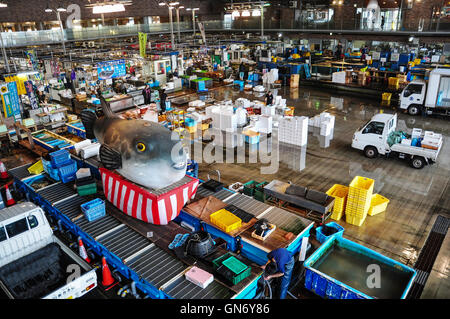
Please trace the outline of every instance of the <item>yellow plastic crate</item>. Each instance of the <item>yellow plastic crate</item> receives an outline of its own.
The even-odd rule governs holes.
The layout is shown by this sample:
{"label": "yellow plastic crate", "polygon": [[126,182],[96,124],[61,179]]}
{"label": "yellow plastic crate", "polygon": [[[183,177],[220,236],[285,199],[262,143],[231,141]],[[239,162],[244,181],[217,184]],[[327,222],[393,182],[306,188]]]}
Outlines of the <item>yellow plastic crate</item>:
{"label": "yellow plastic crate", "polygon": [[392,96],[392,93],[390,93],[384,92],[386,93],[382,93],[382,100],[385,101],[390,101]]}
{"label": "yellow plastic crate", "polygon": [[366,218],[366,217],[361,218],[359,217],[348,215],[346,213],[346,222],[353,225],[360,227],[364,222]]}
{"label": "yellow plastic crate", "polygon": [[364,177],[359,176],[355,176],[349,186],[349,196],[357,196],[365,198],[369,197],[371,198],[373,191],[375,181],[372,179]]}
{"label": "yellow plastic crate", "polygon": [[346,201],[346,200],[348,193],[349,187],[343,185],[335,184],[327,191],[326,194],[335,198],[332,215],[330,217],[335,220],[339,220],[341,219],[344,212]]}
{"label": "yellow plastic crate", "polygon": [[368,215],[372,216],[376,215],[385,211],[390,200],[378,194],[374,194],[372,197],[370,208],[368,212]]}
{"label": "yellow plastic crate", "polygon": [[207,130],[209,128],[210,124],[211,123],[199,123],[198,125],[201,130],[204,131],[202,130]]}
{"label": "yellow plastic crate", "polygon": [[415,65],[420,65],[421,63],[421,59],[415,59],[414,62]]}
{"label": "yellow plastic crate", "polygon": [[190,133],[195,133],[197,130],[197,126],[194,126],[190,127],[185,127],[186,131],[188,131]]}
{"label": "yellow plastic crate", "polygon": [[228,233],[236,229],[240,228],[242,224],[242,220],[230,212],[224,209],[222,209],[210,215],[210,220],[212,224],[213,224],[225,232]]}
{"label": "yellow plastic crate", "polygon": [[40,160],[28,168],[29,173],[37,175],[43,172],[44,170],[42,160]]}

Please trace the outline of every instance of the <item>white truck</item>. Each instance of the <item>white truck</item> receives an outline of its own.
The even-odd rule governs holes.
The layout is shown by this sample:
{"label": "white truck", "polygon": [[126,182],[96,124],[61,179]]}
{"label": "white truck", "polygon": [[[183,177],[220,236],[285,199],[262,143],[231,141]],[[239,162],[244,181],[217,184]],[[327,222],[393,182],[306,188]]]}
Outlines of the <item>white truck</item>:
{"label": "white truck", "polygon": [[433,69],[430,73],[428,84],[423,80],[415,80],[409,83],[401,93],[399,101],[400,105],[400,109],[405,110],[411,115],[418,115],[425,111],[428,115],[438,111],[447,115],[450,115],[450,69]]}
{"label": "white truck", "polygon": [[0,287],[7,296],[12,299],[71,299],[80,297],[89,292],[97,286],[97,276],[95,270],[54,235],[42,209],[30,202],[22,203],[0,210]]}
{"label": "white truck", "polygon": [[408,160],[413,168],[420,169],[422,168],[427,164],[435,163],[442,147],[442,138],[437,146],[436,144],[437,149],[431,149],[398,143],[391,146],[389,145],[388,140],[389,135],[396,130],[397,124],[397,114],[377,114],[373,116],[371,120],[357,130],[354,134],[351,147],[364,151],[365,156],[369,158],[376,158],[379,154],[388,156],[395,155],[402,159]]}

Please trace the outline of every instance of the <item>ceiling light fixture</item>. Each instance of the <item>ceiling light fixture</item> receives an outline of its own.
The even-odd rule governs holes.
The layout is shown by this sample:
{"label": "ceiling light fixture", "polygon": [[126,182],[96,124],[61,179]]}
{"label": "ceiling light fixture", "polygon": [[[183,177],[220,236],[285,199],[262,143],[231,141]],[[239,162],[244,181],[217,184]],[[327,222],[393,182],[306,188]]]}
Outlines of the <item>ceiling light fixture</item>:
{"label": "ceiling light fixture", "polygon": [[121,12],[125,11],[125,8],[123,4],[112,4],[110,5],[98,5],[93,7],[93,14],[114,13],[112,12]]}
{"label": "ceiling light fixture", "polygon": [[244,10],[241,15],[243,17],[249,17],[250,15],[250,11],[246,10]]}

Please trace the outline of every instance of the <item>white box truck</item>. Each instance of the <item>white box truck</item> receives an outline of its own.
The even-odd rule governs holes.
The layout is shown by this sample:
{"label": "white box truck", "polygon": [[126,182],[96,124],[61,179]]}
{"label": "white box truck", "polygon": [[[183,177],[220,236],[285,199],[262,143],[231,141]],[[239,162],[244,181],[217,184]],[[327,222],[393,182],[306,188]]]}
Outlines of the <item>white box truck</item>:
{"label": "white box truck", "polygon": [[12,299],[72,299],[80,297],[97,287],[97,279],[96,270],[70,249],[54,235],[42,209],[30,202],[22,203],[0,210],[0,287],[7,296]]}
{"label": "white box truck", "polygon": [[430,72],[428,83],[423,80],[415,80],[409,83],[401,93],[399,101],[401,110],[406,110],[410,115],[417,115],[423,112],[430,114],[437,112],[443,113],[450,116],[450,69],[435,69]]}
{"label": "white box truck", "polygon": [[437,146],[437,149],[431,149],[399,143],[390,146],[388,142],[389,135],[396,130],[397,124],[397,114],[375,114],[371,120],[357,130],[354,134],[352,142],[352,147],[363,151],[366,157],[370,158],[374,158],[380,155],[387,155],[385,156],[395,155],[402,159],[408,160],[413,168],[422,169],[425,165],[435,163],[442,147],[442,138]]}

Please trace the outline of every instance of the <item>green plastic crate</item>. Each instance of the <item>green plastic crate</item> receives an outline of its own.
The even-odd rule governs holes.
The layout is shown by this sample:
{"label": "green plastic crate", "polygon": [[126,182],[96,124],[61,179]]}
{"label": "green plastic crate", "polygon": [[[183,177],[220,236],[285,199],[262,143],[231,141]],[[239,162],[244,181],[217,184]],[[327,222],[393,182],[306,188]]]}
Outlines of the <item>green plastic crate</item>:
{"label": "green plastic crate", "polygon": [[[231,283],[234,285],[238,284],[241,281],[251,275],[251,267],[246,265],[240,261],[230,253],[227,253],[214,260],[213,261],[213,267],[215,271],[223,264],[224,264],[224,266],[228,268],[235,273],[237,272],[234,272],[240,270],[242,271],[232,278]],[[241,264],[245,266],[246,266],[246,268],[242,267]]]}
{"label": "green plastic crate", "polygon": [[77,191],[80,196],[84,196],[96,194],[97,192],[97,186],[94,182],[93,184],[85,185],[77,187]]}
{"label": "green plastic crate", "polygon": [[243,193],[246,195],[253,197],[256,185],[260,183],[257,182],[252,180],[248,182],[243,185],[244,186]]}
{"label": "green plastic crate", "polygon": [[265,181],[261,183],[260,183],[255,186],[254,193],[253,197],[257,200],[263,202],[265,202],[266,197],[264,191],[264,186],[265,186],[269,183]]}
{"label": "green plastic crate", "polygon": [[247,265],[243,263],[235,257],[233,256],[230,257],[225,260],[221,262],[224,265],[236,274],[238,275],[239,274],[246,270],[248,266]]}

